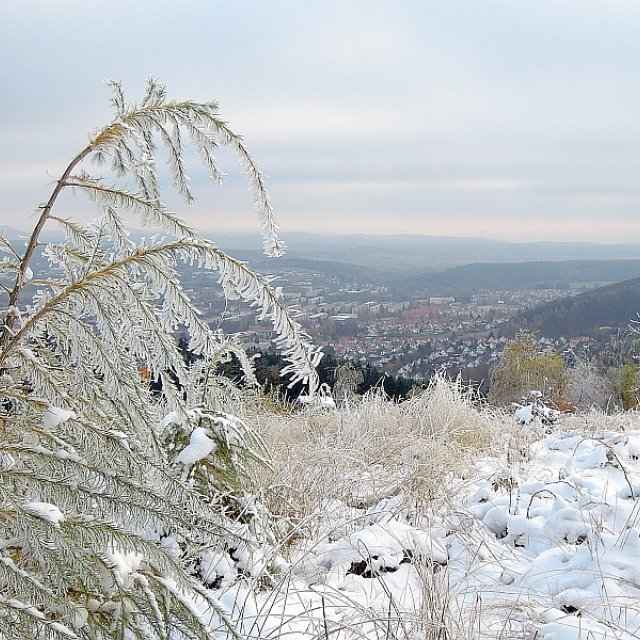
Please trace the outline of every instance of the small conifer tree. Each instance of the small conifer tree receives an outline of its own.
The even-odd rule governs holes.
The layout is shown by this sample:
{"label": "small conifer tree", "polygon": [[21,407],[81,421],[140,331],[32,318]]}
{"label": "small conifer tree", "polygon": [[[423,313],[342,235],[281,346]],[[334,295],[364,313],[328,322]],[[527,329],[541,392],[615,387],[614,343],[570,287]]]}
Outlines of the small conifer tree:
{"label": "small conifer tree", "polygon": [[[251,446],[251,435],[241,422],[221,413],[225,399],[212,401],[212,366],[233,352],[244,365],[246,377],[252,381],[250,361],[234,341],[209,328],[179,284],[178,263],[216,270],[227,297],[244,299],[272,322],[293,379],[316,386],[315,366],[320,356],[269,282],[201,236],[163,204],[156,160],[161,146],[168,153],[171,176],[178,192],[190,203],[194,200],[185,171],[183,149],[189,138],[214,181],[222,178],[213,154],[220,144],[236,150],[254,189],[266,253],[276,256],[283,252],[264,181],[244,143],[220,117],[217,104],[169,100],[162,85],[151,79],[140,103],[127,103],[119,84],[113,83],[114,121],[93,133],[87,145],[72,159],[40,210],[23,252],[0,236],[4,258],[0,264],[3,324],[0,330],[0,637],[24,640],[36,638],[208,638],[212,622],[225,616],[190,568],[202,545],[238,546],[237,533],[230,532],[224,496],[242,476],[243,460]],[[56,211],[59,194],[70,189],[87,196],[100,212],[95,223],[81,225]],[[135,242],[127,230],[127,217],[140,222],[160,236]],[[199,357],[187,366],[176,341],[177,329],[188,336],[188,348]],[[64,241],[43,245],[43,229],[55,224],[65,232]],[[85,168],[90,159],[103,167],[98,177]],[[35,266],[40,255],[48,261],[46,271]]]}

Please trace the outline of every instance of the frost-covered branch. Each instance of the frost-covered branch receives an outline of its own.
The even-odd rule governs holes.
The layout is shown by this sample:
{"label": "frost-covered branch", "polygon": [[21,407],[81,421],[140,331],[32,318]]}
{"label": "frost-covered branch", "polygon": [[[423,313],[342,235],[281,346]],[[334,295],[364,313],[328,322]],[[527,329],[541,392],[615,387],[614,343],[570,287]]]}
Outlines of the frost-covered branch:
{"label": "frost-covered branch", "polygon": [[[215,367],[235,354],[244,369],[247,388],[256,383],[250,359],[235,340],[210,327],[202,318],[180,283],[180,263],[215,271],[225,295],[252,304],[260,318],[271,322],[294,382],[305,381],[313,392],[317,386],[316,366],[321,355],[268,280],[201,237],[188,224],[163,204],[156,156],[162,147],[169,153],[169,170],[174,186],[188,204],[194,202],[183,153],[190,140],[214,182],[223,177],[213,154],[220,145],[231,146],[237,153],[254,189],[266,253],[277,256],[283,251],[263,176],[242,141],[219,116],[218,104],[168,101],[164,87],[151,79],[140,103],[128,103],[119,84],[112,84],[115,115],[69,163],[40,212],[22,256],[1,237],[3,309],[4,324],[0,334],[0,516],[4,531],[0,541],[0,637],[34,638],[209,639],[211,629],[195,603],[204,601],[220,622],[232,625],[206,589],[195,560],[212,548],[227,554],[229,549],[253,544],[233,518],[248,517],[241,505],[245,484],[251,480],[249,461],[261,461],[264,447],[249,425],[229,415],[229,406],[246,392],[221,381]],[[84,225],[55,211],[59,196],[67,188],[84,195],[98,209],[99,219]],[[43,230],[48,223],[55,223],[65,232],[65,241],[42,245]],[[132,220],[152,230],[152,240],[134,242],[127,228]],[[94,176],[82,167],[87,159],[111,167],[106,175]],[[177,334],[187,334],[186,347],[198,357],[189,365]],[[39,250],[49,263],[48,273],[39,273],[34,257]],[[206,443],[200,450],[192,442]]]}

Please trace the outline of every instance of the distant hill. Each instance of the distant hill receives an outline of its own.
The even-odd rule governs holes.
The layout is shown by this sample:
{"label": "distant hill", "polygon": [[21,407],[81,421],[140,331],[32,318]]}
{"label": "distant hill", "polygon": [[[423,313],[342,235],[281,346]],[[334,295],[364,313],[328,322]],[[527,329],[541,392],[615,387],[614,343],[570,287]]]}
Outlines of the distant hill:
{"label": "distant hill", "polygon": [[402,280],[402,286],[415,290],[438,290],[444,293],[455,294],[464,294],[481,289],[502,290],[514,290],[538,288],[555,288],[562,289],[579,286],[598,286],[621,281],[640,276],[640,260],[573,260],[569,261],[554,261],[489,264],[483,263],[466,265],[435,273],[425,271],[419,274],[412,274]]}
{"label": "distant hill", "polygon": [[519,330],[530,330],[551,338],[558,337],[596,336],[602,333],[605,327],[626,328],[632,320],[637,320],[640,309],[640,278],[635,278],[626,281],[594,289],[570,298],[564,298],[529,309],[519,314],[510,321],[503,331],[505,335],[512,336]]}
{"label": "distant hill", "polygon": [[[283,231],[282,235],[288,247],[288,255],[291,259],[314,260],[359,266],[386,273],[406,273],[412,271],[419,278],[423,272],[442,271],[453,267],[475,263],[507,263],[598,260],[640,260],[640,244],[605,244],[580,242],[511,242],[475,237],[458,237],[417,235],[323,234]],[[262,242],[258,230],[254,232],[204,231],[203,236],[211,238],[220,248],[234,255],[242,251],[256,256],[262,253]],[[0,230],[9,241],[21,248],[27,233],[3,226]],[[44,240],[61,238],[60,231],[53,226],[45,230]],[[145,235],[146,231],[130,229],[134,238]]]}
{"label": "distant hill", "polygon": [[[551,261],[640,259],[640,244],[612,245],[593,243],[557,242],[510,242],[471,237],[458,237],[411,235],[392,235],[378,236],[365,234],[331,235],[293,232],[287,233],[281,234],[287,244],[289,257],[354,264],[388,272],[405,272],[413,269],[435,271],[472,263],[514,263],[536,261]],[[261,250],[259,234],[217,233],[211,232],[211,237],[220,247],[233,253],[237,250]]]}
{"label": "distant hill", "polygon": [[415,295],[443,294],[463,297],[482,289],[497,290],[516,290],[538,288],[554,288],[565,289],[584,286],[595,287],[640,276],[640,260],[583,260],[511,263],[476,263],[439,271],[407,269],[400,271],[386,271],[384,262],[375,268],[344,262],[315,259],[299,256],[293,251],[278,259],[268,258],[257,250],[237,249],[232,254],[246,261],[259,272],[280,274],[288,270],[301,271],[339,278],[345,281],[354,280],[358,282],[384,286]]}
{"label": "distant hill", "polygon": [[[506,242],[483,238],[407,235],[378,236],[365,234],[329,235],[306,233],[282,233],[289,250],[281,259],[266,258],[262,252],[260,234],[256,233],[207,233],[220,248],[246,261],[259,272],[276,274],[292,269],[318,273],[326,276],[391,287],[408,293],[464,295],[479,289],[519,289],[541,287],[563,288],[583,284],[591,286],[640,277],[640,245],[611,245],[592,243],[552,242]],[[24,244],[25,233],[5,227],[1,231],[19,250]],[[43,239],[61,239],[61,233],[52,227]],[[131,232],[135,239],[144,232]]]}
{"label": "distant hill", "polygon": [[353,280],[375,284],[388,281],[388,276],[385,272],[355,264],[325,260],[307,258],[288,253],[281,257],[276,259],[265,256],[262,252],[255,250],[238,249],[230,252],[235,257],[248,263],[253,268],[263,274],[279,274],[291,270],[306,272],[331,277],[337,277],[344,281]]}

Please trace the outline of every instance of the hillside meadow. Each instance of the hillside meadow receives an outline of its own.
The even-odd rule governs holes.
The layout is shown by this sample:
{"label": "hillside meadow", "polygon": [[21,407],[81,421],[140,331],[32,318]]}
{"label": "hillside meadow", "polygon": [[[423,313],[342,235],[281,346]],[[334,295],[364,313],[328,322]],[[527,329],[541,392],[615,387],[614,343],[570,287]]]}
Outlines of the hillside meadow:
{"label": "hillside meadow", "polygon": [[[551,640],[632,639],[640,632],[640,570],[636,559],[640,546],[640,426],[636,412],[606,416],[597,412],[563,416],[553,424],[545,424],[530,411],[519,411],[524,420],[477,403],[465,388],[441,376],[421,395],[398,405],[374,394],[336,408],[312,408],[287,412],[262,409],[250,416],[269,451],[271,465],[256,468],[256,486],[245,502],[254,522],[243,533],[256,536],[253,543],[209,564],[209,579],[217,596],[245,638],[336,639],[376,638],[405,640],[494,638]],[[227,630],[218,629],[215,638],[231,637]],[[214,614],[208,621],[215,628],[218,623]]]}

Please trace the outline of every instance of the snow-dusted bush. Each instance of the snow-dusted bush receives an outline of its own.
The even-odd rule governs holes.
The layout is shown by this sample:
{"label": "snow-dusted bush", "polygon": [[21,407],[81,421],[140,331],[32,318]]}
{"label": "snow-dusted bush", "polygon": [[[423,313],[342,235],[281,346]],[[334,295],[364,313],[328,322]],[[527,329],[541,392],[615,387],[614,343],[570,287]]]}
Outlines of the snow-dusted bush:
{"label": "snow-dusted bush", "polygon": [[[189,138],[214,181],[221,177],[213,155],[219,144],[235,149],[255,191],[266,253],[273,255],[283,253],[263,179],[240,138],[220,119],[217,104],[168,100],[163,86],[151,80],[141,103],[127,103],[118,84],[113,84],[114,121],[91,135],[89,143],[72,159],[40,211],[23,251],[2,237],[2,325],[0,337],[0,520],[0,636],[8,638],[205,638],[211,612],[219,607],[192,575],[203,545],[238,546],[240,534],[229,527],[227,495],[237,489],[229,479],[241,477],[252,440],[243,423],[221,414],[220,387],[216,401],[212,373],[215,362],[233,352],[240,360],[251,383],[250,364],[237,344],[207,327],[181,287],[176,266],[181,262],[217,271],[226,296],[244,299],[272,322],[294,378],[307,381],[313,390],[318,354],[267,281],[199,235],[162,203],[156,160],[158,147],[165,148],[174,185],[189,203],[193,201],[184,167],[183,145]],[[88,197],[101,212],[97,221],[83,226],[65,217],[54,208],[60,194],[70,189]],[[134,242],[127,230],[127,217],[170,237]],[[187,367],[174,337],[177,329],[189,335],[189,347],[200,359]],[[53,224],[65,230],[65,241],[41,245],[42,230]],[[89,159],[103,165],[99,178],[83,168]],[[40,250],[49,262],[46,272],[39,271],[34,262]]]}
{"label": "snow-dusted bush", "polygon": [[507,343],[498,363],[491,369],[491,382],[488,397],[489,402],[498,406],[506,406],[513,402],[519,402],[532,391],[540,391],[545,400],[556,405],[562,405],[566,403],[565,395],[570,382],[568,371],[560,354],[550,351],[541,352],[532,334],[524,332]]}
{"label": "snow-dusted bush", "polygon": [[609,391],[611,392],[611,400],[613,405],[616,410],[628,410],[636,408],[640,401],[640,371],[637,366],[630,364],[626,364],[621,366],[611,368],[607,373]]}

